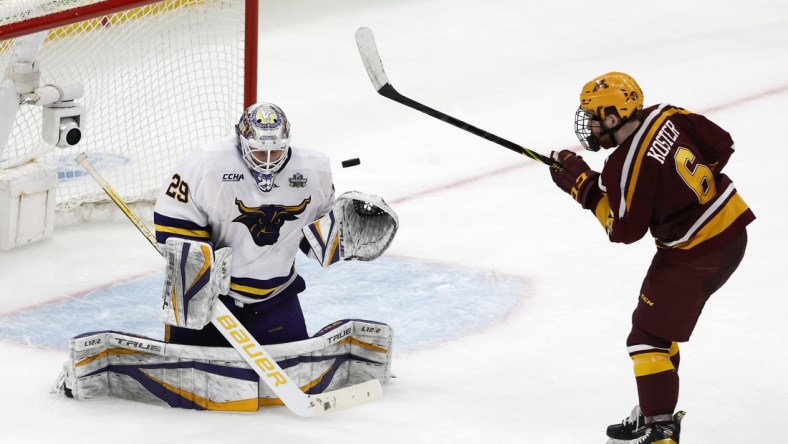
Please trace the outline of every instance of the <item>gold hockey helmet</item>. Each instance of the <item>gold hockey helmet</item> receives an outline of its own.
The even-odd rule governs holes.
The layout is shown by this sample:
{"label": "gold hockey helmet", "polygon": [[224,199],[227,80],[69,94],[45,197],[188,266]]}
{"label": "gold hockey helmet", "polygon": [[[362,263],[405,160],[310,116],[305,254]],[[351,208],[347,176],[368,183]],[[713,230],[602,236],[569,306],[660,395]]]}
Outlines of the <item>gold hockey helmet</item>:
{"label": "gold hockey helmet", "polygon": [[597,77],[584,85],[580,95],[580,108],[603,120],[613,109],[623,119],[627,120],[643,108],[643,93],[636,81],[630,76],[621,72],[610,72]]}

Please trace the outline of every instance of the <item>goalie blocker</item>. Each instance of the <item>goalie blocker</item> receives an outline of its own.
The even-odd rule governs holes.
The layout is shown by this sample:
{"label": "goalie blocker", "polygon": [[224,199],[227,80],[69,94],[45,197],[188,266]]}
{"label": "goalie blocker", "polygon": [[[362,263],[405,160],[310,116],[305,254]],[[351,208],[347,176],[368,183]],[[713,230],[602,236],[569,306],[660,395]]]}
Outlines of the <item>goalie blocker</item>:
{"label": "goalie blocker", "polygon": [[[72,339],[70,345],[70,357],[52,391],[81,400],[112,397],[187,409],[229,411],[256,411],[259,407],[283,404],[233,348],[192,346],[166,343],[138,335],[109,331],[82,334]],[[326,326],[310,339],[285,344],[267,345],[266,350],[306,394],[317,394],[377,379],[383,384],[390,379],[392,329],[386,324],[360,320],[341,320]]]}
{"label": "goalie blocker", "polygon": [[301,229],[305,240],[301,248],[308,256],[317,260],[325,268],[341,260],[357,260],[368,261],[379,257],[390,245],[398,229],[398,217],[392,208],[388,206],[382,198],[374,195],[369,195],[356,191],[350,191],[339,196],[333,209],[317,221]]}

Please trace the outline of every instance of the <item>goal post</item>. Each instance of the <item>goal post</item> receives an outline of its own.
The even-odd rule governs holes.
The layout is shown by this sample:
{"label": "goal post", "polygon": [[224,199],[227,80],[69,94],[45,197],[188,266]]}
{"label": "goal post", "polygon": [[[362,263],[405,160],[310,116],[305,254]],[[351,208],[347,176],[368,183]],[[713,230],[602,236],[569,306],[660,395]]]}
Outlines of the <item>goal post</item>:
{"label": "goal post", "polygon": [[[127,203],[152,202],[174,164],[193,148],[230,133],[244,108],[257,100],[258,0],[0,0],[0,175],[31,160],[57,170],[56,203],[56,220],[79,220],[93,217],[94,211],[86,208],[110,202],[73,160],[81,152],[86,152]],[[83,94],[75,100],[85,111],[79,123],[83,138],[75,145],[60,148],[43,141],[42,108],[14,91],[10,73],[23,56],[25,45],[32,46],[40,85],[65,85],[74,82],[81,84]]]}

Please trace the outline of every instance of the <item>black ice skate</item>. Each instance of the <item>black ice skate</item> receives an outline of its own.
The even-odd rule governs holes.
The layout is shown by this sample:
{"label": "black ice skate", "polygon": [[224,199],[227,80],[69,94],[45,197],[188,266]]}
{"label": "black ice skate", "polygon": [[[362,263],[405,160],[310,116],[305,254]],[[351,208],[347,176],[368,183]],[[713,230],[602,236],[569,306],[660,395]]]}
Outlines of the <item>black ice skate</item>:
{"label": "black ice skate", "polygon": [[635,406],[629,416],[625,418],[618,424],[614,424],[607,427],[608,444],[626,444],[643,436],[646,430],[645,423],[645,419],[641,411],[639,406]]}
{"label": "black ice skate", "polygon": [[623,420],[621,424],[612,425],[608,427],[608,444],[678,444],[680,436],[680,424],[686,412],[680,411],[673,415],[673,422],[665,424],[657,424],[650,426],[644,425],[644,418],[638,406],[634,408],[629,418]]}
{"label": "black ice skate", "polygon": [[630,442],[632,444],[678,444],[680,435],[680,424],[685,412],[680,411],[673,415],[673,422],[666,424],[659,424],[648,427],[643,436],[636,440]]}

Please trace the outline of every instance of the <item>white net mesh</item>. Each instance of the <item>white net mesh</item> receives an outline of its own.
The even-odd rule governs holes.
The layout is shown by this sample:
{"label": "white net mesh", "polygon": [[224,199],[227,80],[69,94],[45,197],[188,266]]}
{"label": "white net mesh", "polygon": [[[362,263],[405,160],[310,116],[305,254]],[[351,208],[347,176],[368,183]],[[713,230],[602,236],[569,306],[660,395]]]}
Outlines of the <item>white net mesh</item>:
{"label": "white net mesh", "polygon": [[[61,216],[87,203],[108,201],[103,192],[72,159],[83,150],[106,179],[127,202],[151,201],[176,161],[196,146],[232,133],[234,124],[243,110],[244,58],[244,0],[167,0],[49,30],[37,58],[41,75],[41,84],[81,82],[84,87],[84,96],[77,101],[87,109],[82,125],[83,139],[75,147],[63,149],[46,144],[41,137],[41,106],[20,105],[0,161],[1,169],[28,157],[38,156],[38,160],[56,165],[59,171],[59,184],[57,192],[57,213]],[[0,1],[0,26],[84,5],[105,3],[97,0],[23,1]],[[15,39],[0,41],[0,81],[6,75],[13,58]]]}
{"label": "white net mesh", "polygon": [[32,18],[39,17],[77,8],[81,6],[104,3],[100,0],[42,0],[5,0],[0,7],[2,11],[2,16],[0,16],[0,26],[12,23],[24,22]]}

